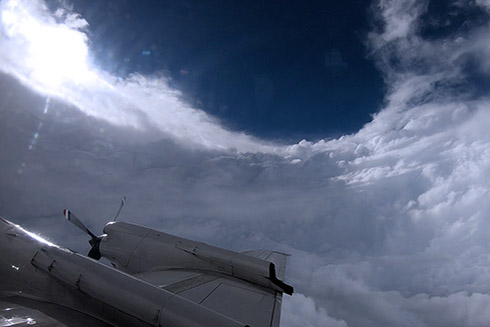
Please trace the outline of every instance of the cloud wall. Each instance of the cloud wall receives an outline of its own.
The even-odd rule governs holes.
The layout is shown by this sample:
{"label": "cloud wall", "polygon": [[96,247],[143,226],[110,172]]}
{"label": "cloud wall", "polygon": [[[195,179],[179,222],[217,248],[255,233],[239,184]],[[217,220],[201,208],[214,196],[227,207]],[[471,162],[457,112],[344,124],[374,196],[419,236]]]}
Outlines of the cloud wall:
{"label": "cloud wall", "polygon": [[[72,32],[86,46],[84,19],[66,11],[50,14],[41,2],[2,1],[2,31],[0,43],[1,70],[0,141],[2,168],[0,172],[0,214],[19,222],[61,244],[86,252],[85,238],[60,218],[62,207],[72,208],[95,231],[113,216],[122,194],[129,198],[122,219],[234,249],[270,248],[292,253],[288,277],[299,293],[283,299],[283,326],[488,326],[490,318],[488,314],[490,269],[489,215],[490,185],[490,118],[487,80],[490,73],[488,63],[490,26],[487,20],[471,21],[446,33],[423,35],[427,25],[436,30],[450,23],[431,19],[428,1],[381,1],[372,4],[373,30],[366,41],[370,54],[385,78],[387,89],[384,107],[359,132],[336,139],[277,146],[227,129],[198,109],[189,107],[164,79],[137,75],[119,81],[90,65],[90,51],[85,58],[91,81],[75,83],[68,75],[57,87],[34,73],[28,57],[22,57],[29,46],[28,37],[9,25],[4,13],[16,4],[21,14],[54,29]],[[483,1],[456,1],[449,6],[455,17],[469,11],[488,17],[488,4]]]}
{"label": "cloud wall", "polygon": [[275,147],[242,133],[228,131],[214,118],[201,111],[191,107],[183,100],[181,93],[170,87],[164,75],[156,73],[155,76],[143,76],[136,74],[123,79],[111,75],[96,67],[91,61],[89,49],[89,41],[86,32],[88,24],[83,18],[65,8],[61,7],[51,14],[43,1],[8,0],[0,3],[0,14],[2,25],[0,36],[0,66],[1,70],[14,76],[30,87],[46,95],[52,96],[74,105],[88,115],[117,125],[144,131],[147,139],[154,140],[170,135],[175,139],[188,146],[222,149],[236,148],[240,151],[274,151]]}

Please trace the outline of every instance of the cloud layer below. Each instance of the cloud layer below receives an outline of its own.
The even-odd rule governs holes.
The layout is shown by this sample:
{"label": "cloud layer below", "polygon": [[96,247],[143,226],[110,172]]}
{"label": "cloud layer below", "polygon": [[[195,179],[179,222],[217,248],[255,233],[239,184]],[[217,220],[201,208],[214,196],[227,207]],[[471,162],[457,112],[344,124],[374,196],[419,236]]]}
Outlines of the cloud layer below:
{"label": "cloud layer below", "polygon": [[[368,46],[388,86],[384,108],[359,132],[336,139],[276,146],[224,128],[215,119],[188,105],[163,77],[132,76],[120,81],[90,65],[90,51],[74,58],[85,73],[79,76],[70,63],[56,76],[48,74],[59,68],[47,66],[39,68],[38,48],[57,51],[54,55],[64,58],[68,55],[47,37],[48,33],[68,38],[86,50],[85,21],[65,9],[50,14],[40,1],[5,1],[1,3],[0,68],[5,74],[0,77],[0,142],[2,166],[0,173],[0,215],[17,220],[57,242],[85,252],[85,239],[63,221],[58,213],[65,205],[84,217],[93,230],[99,230],[115,211],[120,195],[127,195],[129,200],[123,219],[234,249],[271,248],[292,253],[288,277],[299,293],[284,299],[283,326],[488,326],[490,297],[490,222],[488,218],[490,198],[490,102],[485,84],[477,82],[490,76],[490,24],[469,22],[448,33],[423,36],[424,27],[441,28],[452,22],[428,19],[428,2],[382,0],[372,5],[377,28],[369,35]],[[467,2],[456,1],[450,8],[456,14],[471,11],[488,16],[488,6],[485,1]],[[30,29],[42,30],[48,46],[34,44]]]}

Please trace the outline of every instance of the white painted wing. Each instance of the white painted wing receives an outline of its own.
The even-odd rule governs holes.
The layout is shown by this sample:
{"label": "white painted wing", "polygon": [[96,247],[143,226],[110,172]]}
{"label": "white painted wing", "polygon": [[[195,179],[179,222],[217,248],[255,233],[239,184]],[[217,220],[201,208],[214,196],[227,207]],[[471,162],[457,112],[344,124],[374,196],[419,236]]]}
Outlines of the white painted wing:
{"label": "white painted wing", "polygon": [[279,327],[282,293],[224,274],[200,271],[194,271],[187,269],[168,269],[137,274],[134,277],[144,280],[201,305],[209,309],[253,327]]}
{"label": "white painted wing", "polygon": [[250,251],[245,251],[241,253],[274,263],[276,270],[277,277],[281,280],[285,280],[287,262],[290,255],[281,252],[269,250],[254,250]]}
{"label": "white painted wing", "polygon": [[65,327],[80,326],[108,327],[112,326],[97,319],[74,310],[50,303],[25,298],[15,297],[3,298],[0,302],[0,326],[26,326],[55,327]]}

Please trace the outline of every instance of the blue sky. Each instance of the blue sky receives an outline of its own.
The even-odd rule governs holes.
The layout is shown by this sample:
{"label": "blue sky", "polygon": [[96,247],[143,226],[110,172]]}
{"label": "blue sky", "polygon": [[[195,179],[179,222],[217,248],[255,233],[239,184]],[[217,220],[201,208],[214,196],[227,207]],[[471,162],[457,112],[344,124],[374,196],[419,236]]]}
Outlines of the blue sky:
{"label": "blue sky", "polygon": [[[189,2],[154,11],[151,2],[99,2],[85,6],[64,1],[59,6],[39,0],[0,1],[0,214],[59,244],[84,252],[90,248],[84,235],[64,221],[60,211],[66,206],[84,220],[92,231],[99,231],[113,216],[123,194],[129,199],[120,219],[236,250],[267,248],[292,253],[288,277],[297,292],[283,301],[282,326],[408,326],[488,326],[490,298],[490,205],[490,89],[490,3],[486,0],[451,1],[385,0],[331,8],[303,7],[247,5],[237,13],[223,2],[201,8]],[[227,24],[246,34],[225,34],[222,26]],[[137,18],[147,12],[155,13],[156,20]],[[283,36],[279,26],[299,31]],[[196,13],[190,26],[183,23],[190,13]],[[166,41],[152,49],[155,37]],[[335,106],[335,102],[367,105]],[[129,14],[138,24],[126,23]],[[168,51],[156,52],[163,43]],[[224,32],[214,39],[212,31]]]}
{"label": "blue sky", "polygon": [[303,138],[320,138],[354,132],[371,119],[370,115],[379,110],[383,97],[383,82],[364,44],[371,20],[369,15],[370,1],[208,1],[204,2],[182,1],[92,1],[74,2],[73,8],[87,20],[91,46],[96,63],[104,69],[122,77],[134,72],[147,74],[164,73],[192,104],[219,118],[231,129],[242,130],[266,138],[297,141]]}

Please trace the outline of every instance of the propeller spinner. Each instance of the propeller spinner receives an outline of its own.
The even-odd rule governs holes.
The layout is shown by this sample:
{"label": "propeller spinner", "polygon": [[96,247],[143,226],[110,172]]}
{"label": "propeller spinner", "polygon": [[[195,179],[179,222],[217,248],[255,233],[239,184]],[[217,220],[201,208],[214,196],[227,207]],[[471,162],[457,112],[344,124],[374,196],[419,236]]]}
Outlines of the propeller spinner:
{"label": "propeller spinner", "polygon": [[[91,238],[89,242],[91,246],[91,250],[89,251],[88,256],[98,261],[101,257],[100,248],[100,243],[102,239],[102,234],[101,236],[97,236],[84,225],[81,220],[77,218],[75,214],[73,214],[69,209],[64,209],[63,214],[65,218],[84,232],[88,234]],[[113,221],[116,221],[123,207],[126,202],[126,197],[123,197],[119,208]]]}

